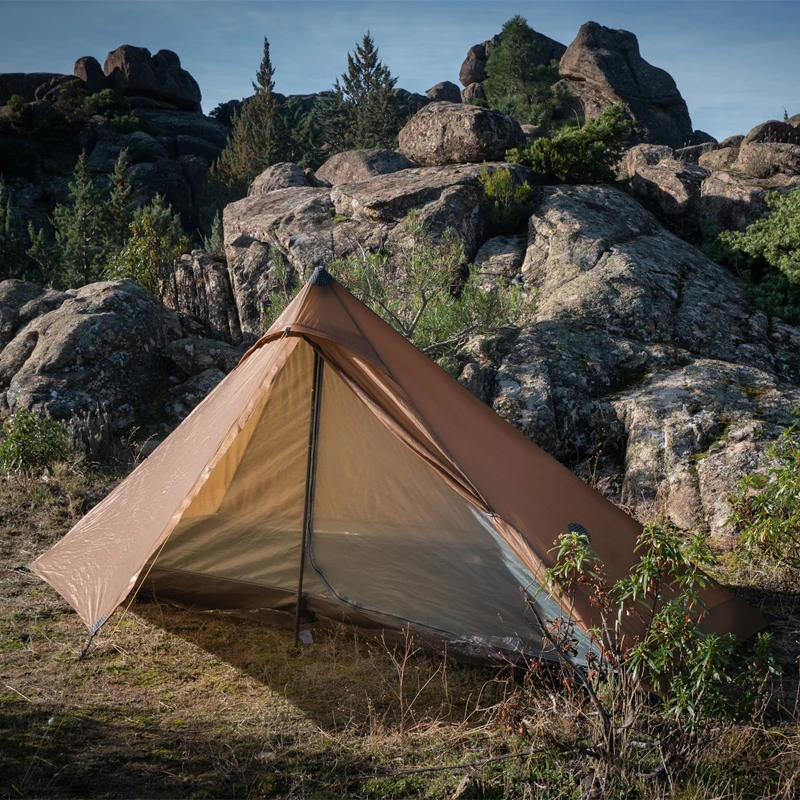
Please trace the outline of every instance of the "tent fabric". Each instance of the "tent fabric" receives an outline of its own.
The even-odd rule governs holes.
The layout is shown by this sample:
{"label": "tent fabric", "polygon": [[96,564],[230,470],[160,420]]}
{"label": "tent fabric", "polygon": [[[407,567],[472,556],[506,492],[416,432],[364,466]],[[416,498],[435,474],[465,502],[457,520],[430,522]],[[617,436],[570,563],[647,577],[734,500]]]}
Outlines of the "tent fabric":
{"label": "tent fabric", "polygon": [[[340,618],[363,627],[397,629],[409,624],[448,641],[473,639],[488,647],[543,652],[542,636],[526,612],[526,602],[536,602],[550,619],[565,612],[539,588],[556,537],[576,524],[586,529],[611,581],[626,575],[635,560],[634,545],[642,527],[514,429],[333,280],[311,280],[236,368],[143,464],[30,568],[71,602],[91,630],[96,630],[139,582],[160,597],[193,606],[290,617],[299,575],[304,523],[309,522],[301,593],[304,618]],[[761,615],[712,581],[704,593],[706,630],[749,636],[765,625]],[[310,510],[305,506],[314,359],[321,359],[322,375],[314,489]],[[580,595],[573,610],[585,629],[599,622],[587,596]],[[622,625],[632,638],[642,632],[642,621],[630,614]]]}

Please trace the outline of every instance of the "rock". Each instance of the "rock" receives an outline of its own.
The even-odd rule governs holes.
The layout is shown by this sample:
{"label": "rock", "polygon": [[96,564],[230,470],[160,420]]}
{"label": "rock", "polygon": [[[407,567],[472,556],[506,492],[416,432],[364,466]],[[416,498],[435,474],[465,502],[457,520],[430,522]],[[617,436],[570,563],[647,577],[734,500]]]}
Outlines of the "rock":
{"label": "rock", "polygon": [[469,85],[462,90],[460,94],[461,100],[463,103],[480,105],[486,98],[482,83],[478,82]]}
{"label": "rock", "polygon": [[683,238],[692,239],[699,235],[699,212],[702,182],[711,173],[702,167],[674,159],[665,159],[654,165],[638,166],[628,185],[628,192],[646,208],[654,213],[671,230]]}
{"label": "rock", "polygon": [[189,111],[200,111],[201,93],[198,84],[186,70],[182,69],[178,55],[170,50],[161,50],[151,56],[150,51],[145,48],[123,45],[108,54],[104,66],[104,71],[109,85],[120,95],[140,95],[157,100],[162,100]]}
{"label": "rock", "polygon": [[764,313],[752,308],[741,286],[730,273],[660,226],[654,217],[620,191],[606,186],[543,187],[531,221],[522,272],[527,286],[538,293],[532,324],[475,339],[464,350],[461,380],[511,422],[611,498],[628,505],[643,520],[663,512],[679,527],[705,529],[718,536],[725,535],[725,500],[744,469],[750,469],[769,442],[791,419],[790,411],[800,399],[800,332],[785,325],[776,340]]}
{"label": "rock", "polygon": [[0,282],[0,352],[14,337],[20,328],[33,319],[58,307],[69,297],[66,293],[42,288],[26,281],[12,279]]}
{"label": "rock", "polygon": [[486,291],[490,291],[500,288],[506,288],[518,278],[526,253],[526,238],[518,235],[494,237],[486,241],[480,248],[474,258],[474,267],[478,272],[479,285]]}
{"label": "rock", "polygon": [[31,103],[37,99],[36,95],[38,88],[46,84],[50,85],[50,81],[71,77],[62,74],[54,73],[5,73],[0,75],[0,106],[6,106],[13,95],[19,95],[25,103]]}
{"label": "rock", "polygon": [[68,87],[72,85],[77,85],[84,88],[80,80],[73,76],[64,75],[51,78],[43,83],[35,90],[34,101],[50,101],[55,102]]}
{"label": "rock", "polygon": [[189,376],[196,376],[212,368],[219,370],[226,374],[235,368],[244,354],[246,347],[235,347],[227,343],[218,340],[198,338],[187,338],[173,341],[168,344],[163,353],[164,357],[179,370]]}
{"label": "rock", "polygon": [[315,188],[331,188],[332,184],[328,181],[317,176],[314,171],[307,167],[304,172],[308,185]]}
{"label": "rock", "polygon": [[228,131],[226,127],[212,119],[199,114],[191,114],[184,111],[176,111],[153,109],[137,109],[133,113],[141,122],[143,127],[147,132],[156,137],[164,137],[191,136],[206,141],[217,147],[220,152],[227,144]]}
{"label": "rock", "polygon": [[84,56],[75,61],[73,74],[85,83],[87,91],[91,94],[98,93],[109,87],[108,81],[99,62],[93,56]]}
{"label": "rock", "polygon": [[5,404],[10,412],[22,407],[52,414],[53,418],[64,419],[100,408],[108,409],[116,428],[132,424],[136,406],[147,398],[166,375],[159,353],[168,342],[181,337],[181,329],[176,315],[162,306],[152,295],[129,281],[114,281],[87,285],[73,292],[54,309],[36,317],[19,329],[0,356],[0,383],[5,389]]}
{"label": "rock", "polygon": [[777,173],[793,176],[800,174],[800,145],[780,142],[769,142],[749,141],[745,139],[742,143],[736,160],[733,165],[733,169],[742,172],[750,178],[763,179],[768,178]]}
{"label": "rock", "polygon": [[732,230],[743,230],[766,212],[765,195],[772,190],[787,191],[800,185],[800,178],[788,176],[780,173],[766,179],[748,178],[738,173],[723,170],[718,172],[714,172],[703,181],[701,191],[700,214],[703,222],[711,231]]}
{"label": "rock", "polygon": [[405,111],[406,116],[410,117],[417,113],[422,108],[432,101],[425,95],[417,93],[413,93],[401,88],[394,88],[394,95],[402,109]]}
{"label": "rock", "polygon": [[547,130],[543,127],[530,124],[522,124],[521,127],[525,140],[525,144],[529,144],[538,139],[547,136]]}
{"label": "rock", "polygon": [[326,161],[316,172],[316,177],[332,186],[344,183],[358,182],[368,180],[377,175],[388,174],[418,166],[403,154],[392,150],[376,149],[346,151],[336,154]]}
{"label": "rock", "polygon": [[459,72],[459,79],[464,87],[484,81],[487,77],[486,70],[486,53],[483,45],[474,45],[468,52]]}
{"label": "rock", "polygon": [[625,151],[617,169],[619,178],[624,179],[633,177],[639,168],[656,165],[662,161],[675,158],[673,149],[665,145],[639,144]]}
{"label": "rock", "polygon": [[168,399],[164,408],[167,419],[174,423],[180,423],[223,379],[226,373],[216,368],[210,368],[190,378],[183,383],[170,389]]}
{"label": "rock", "polygon": [[739,148],[729,147],[723,147],[703,153],[698,157],[698,165],[713,172],[725,170],[731,168],[738,158]]}
{"label": "rock", "polygon": [[263,194],[280,189],[299,186],[309,186],[308,180],[302,168],[292,163],[282,162],[269,167],[256,177],[248,189],[248,196]]}
{"label": "rock", "polygon": [[464,104],[432,103],[414,116],[399,133],[399,151],[421,165],[442,165],[456,163],[475,163],[504,160],[506,150],[524,143],[524,136],[518,123],[501,112]]}
{"label": "rock", "polygon": [[606,108],[615,103],[622,103],[634,121],[634,136],[639,141],[679,148],[692,143],[693,130],[687,107],[672,77],[665,71],[651,65],[640,56],[638,41],[633,33],[610,29],[593,22],[587,22],[581,28],[576,38],[567,49],[560,62],[560,73],[567,83],[570,93],[581,101],[586,117],[596,117]]}
{"label": "rock", "polygon": [[172,103],[161,100],[156,100],[152,98],[139,95],[133,95],[128,98],[128,103],[132,109],[156,109],[176,111],[182,110],[179,107]]}
{"label": "rock", "polygon": [[[193,190],[185,174],[181,163],[173,160],[163,160],[156,163],[148,162],[137,163],[128,168],[127,173],[137,202],[146,203],[157,194],[163,195],[174,211],[180,215],[184,230],[192,231],[198,228],[198,211]],[[203,162],[202,172],[207,172],[207,165]]]}
{"label": "rock", "polygon": [[682,162],[695,165],[699,164],[699,158],[706,153],[713,151],[717,148],[717,143],[710,141],[677,149],[674,152],[675,158]]}
{"label": "rock", "polygon": [[795,127],[800,127],[800,114],[796,114],[786,120],[787,124],[791,125]]}
{"label": "rock", "polygon": [[695,146],[705,144],[711,144],[715,145],[719,143],[716,138],[706,132],[699,130],[695,130],[692,135],[691,140],[691,146]]}
{"label": "rock", "polygon": [[215,338],[239,344],[243,338],[236,304],[225,260],[201,250],[193,250],[191,254],[184,254],[180,259],[173,274],[171,283],[165,290],[164,303],[178,314],[189,315],[202,320],[210,326],[210,332]]}
{"label": "rock", "polygon": [[796,144],[800,143],[800,131],[796,127],[785,122],[780,122],[775,120],[771,120],[760,124],[751,129],[741,142],[742,145],[753,143],[777,143]]}
{"label": "rock", "polygon": [[456,103],[461,103],[461,92],[457,85],[449,81],[444,81],[434,85],[434,86],[427,90],[426,95],[433,101],[440,101]]}

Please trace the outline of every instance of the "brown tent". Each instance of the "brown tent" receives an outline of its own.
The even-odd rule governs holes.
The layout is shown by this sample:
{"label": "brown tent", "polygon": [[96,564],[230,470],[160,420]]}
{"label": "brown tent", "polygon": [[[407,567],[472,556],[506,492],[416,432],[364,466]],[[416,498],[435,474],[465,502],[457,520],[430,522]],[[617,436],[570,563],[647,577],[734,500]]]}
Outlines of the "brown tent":
{"label": "brown tent", "polygon": [[[474,652],[512,651],[543,652],[542,635],[526,606],[523,589],[548,619],[564,613],[538,586],[556,536],[571,529],[586,530],[612,581],[625,575],[633,563],[639,525],[514,429],[351,295],[321,268],[235,369],[135,471],[30,568],[67,598],[94,634],[134,588],[192,608],[229,610],[288,623],[343,620],[364,629],[396,632],[408,627],[420,634]],[[706,592],[705,629],[748,636],[763,626],[762,616],[715,583]],[[584,628],[596,621],[586,597],[578,597],[576,613]],[[632,616],[624,623],[635,636],[639,624]]]}

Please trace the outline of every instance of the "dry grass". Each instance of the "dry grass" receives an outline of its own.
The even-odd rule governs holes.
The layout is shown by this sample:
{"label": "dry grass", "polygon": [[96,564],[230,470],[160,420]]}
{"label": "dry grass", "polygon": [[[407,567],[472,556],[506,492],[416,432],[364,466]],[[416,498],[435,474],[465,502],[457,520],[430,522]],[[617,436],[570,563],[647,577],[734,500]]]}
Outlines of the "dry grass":
{"label": "dry grass", "polygon": [[[582,748],[592,719],[581,699],[566,692],[554,673],[523,684],[506,673],[462,665],[417,653],[412,641],[398,648],[358,640],[345,630],[318,634],[314,643],[295,652],[290,632],[235,618],[181,611],[162,604],[137,602],[109,622],[82,663],[76,660],[86,640],[86,629],[60,596],[27,572],[4,576],[0,593],[0,797],[375,798],[426,797],[599,798],[593,763]],[[768,726],[722,726],[701,736],[689,760],[658,779],[628,778],[613,796],[705,798],[796,797],[800,775],[800,734],[790,712]],[[48,481],[10,479],[0,482],[0,570],[25,564],[52,544],[115,483],[115,476],[73,467],[61,467]],[[797,658],[797,607],[788,594],[771,594],[785,667]],[[479,765],[472,769],[440,769],[465,762]]]}

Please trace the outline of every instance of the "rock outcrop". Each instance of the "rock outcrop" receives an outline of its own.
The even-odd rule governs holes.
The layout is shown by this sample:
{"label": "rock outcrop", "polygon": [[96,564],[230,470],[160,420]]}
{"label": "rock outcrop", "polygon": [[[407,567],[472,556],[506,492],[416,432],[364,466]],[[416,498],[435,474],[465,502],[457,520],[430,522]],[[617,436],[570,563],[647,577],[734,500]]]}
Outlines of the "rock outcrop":
{"label": "rock outcrop", "polygon": [[516,278],[538,294],[534,322],[520,331],[474,340],[465,350],[462,380],[510,422],[582,474],[615,501],[624,503],[643,516],[662,511],[682,528],[704,527],[719,535],[725,532],[726,500],[739,475],[755,466],[766,442],[791,420],[790,411],[800,400],[800,332],[779,323],[771,327],[764,313],[754,309],[731,274],[664,229],[657,220],[624,193],[606,186],[544,187],[529,227],[527,254]]}
{"label": "rock outcrop", "polygon": [[309,182],[303,169],[293,163],[283,162],[269,167],[256,177],[248,189],[248,196],[267,193],[279,189],[300,186],[310,186]]}
{"label": "rock outcrop", "polygon": [[425,166],[459,163],[479,163],[483,161],[502,161],[507,150],[524,143],[525,139],[519,123],[499,111],[464,104],[432,103],[416,114],[399,133],[399,150],[414,161]]}
{"label": "rock outcrop", "polygon": [[315,173],[316,177],[333,186],[344,183],[364,181],[378,175],[389,174],[414,167],[418,165],[402,154],[392,150],[378,149],[364,149],[341,152],[334,155],[325,162]]}
{"label": "rock outcrop", "polygon": [[560,62],[560,72],[570,93],[580,100],[586,117],[596,117],[609,105],[622,103],[634,121],[634,133],[638,141],[666,145],[677,148],[693,143],[693,132],[688,109],[673,79],[667,72],[648,63],[641,57],[637,37],[628,31],[613,30],[593,22],[587,22],[581,28],[575,39],[566,50]]}
{"label": "rock outcrop", "polygon": [[426,91],[426,95],[433,101],[440,101],[456,103],[461,103],[461,93],[459,87],[455,84],[449,81],[443,81],[435,85]]}
{"label": "rock outcrop", "polygon": [[124,45],[108,54],[104,66],[104,72],[109,86],[119,94],[126,96],[139,96],[168,103],[183,111],[201,111],[201,91],[196,81],[189,72],[182,68],[177,54],[169,50],[160,50],[153,56],[147,48]]}
{"label": "rock outcrop", "polygon": [[[129,281],[121,281],[91,284],[69,293],[48,293],[17,281],[0,282],[0,294],[5,319],[17,319],[11,324],[12,335],[0,354],[0,400],[7,413],[21,407],[49,413],[56,419],[66,419],[101,408],[109,412],[116,428],[133,423],[136,406],[147,399],[166,375],[160,352],[168,342],[181,337],[182,331],[178,317],[147,292]],[[31,303],[37,303],[38,314],[24,323],[31,313]]]}

